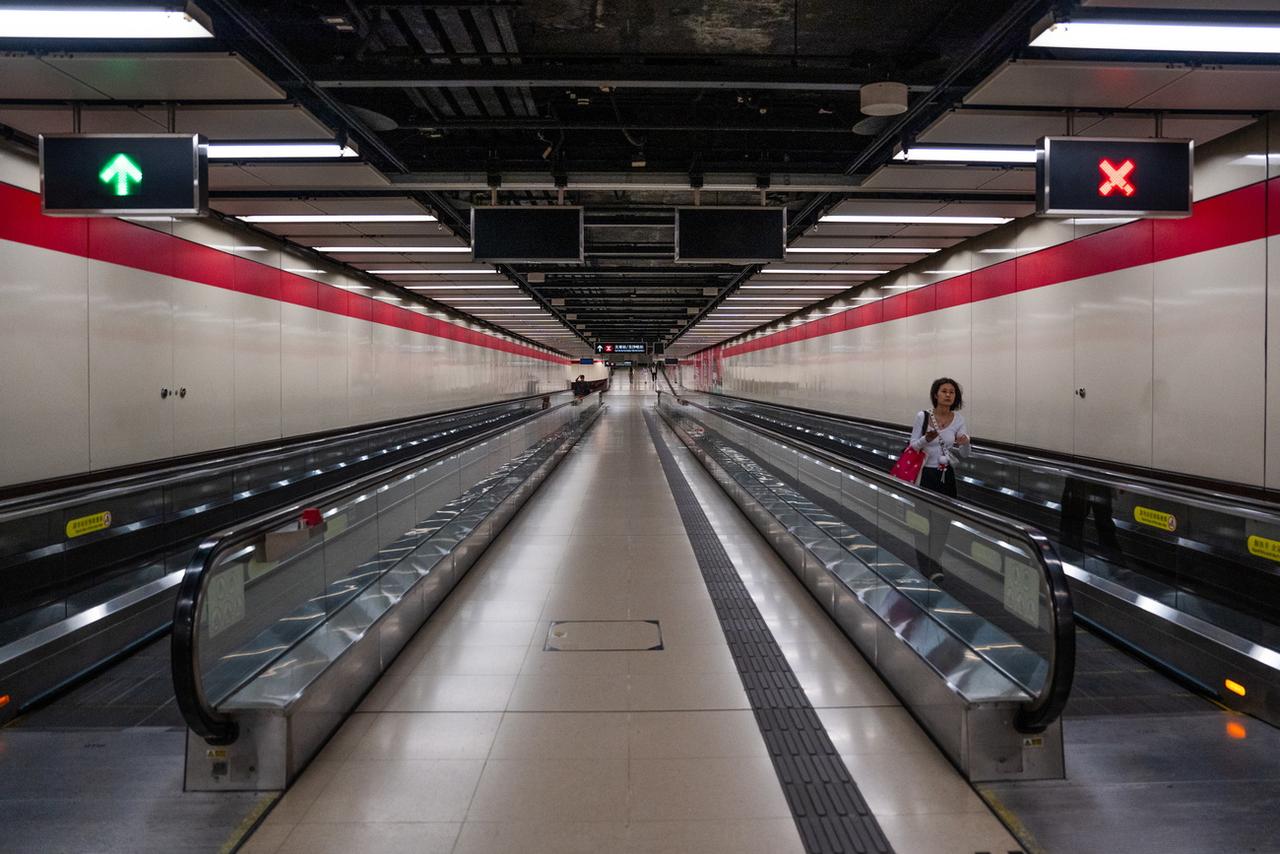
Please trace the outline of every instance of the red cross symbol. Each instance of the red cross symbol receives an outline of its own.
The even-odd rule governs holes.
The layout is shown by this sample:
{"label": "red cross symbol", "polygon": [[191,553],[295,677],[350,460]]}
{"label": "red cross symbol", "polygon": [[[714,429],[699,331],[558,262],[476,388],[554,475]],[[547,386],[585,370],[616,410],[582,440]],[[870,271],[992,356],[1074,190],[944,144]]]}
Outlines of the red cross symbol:
{"label": "red cross symbol", "polygon": [[1133,195],[1136,190],[1134,184],[1127,180],[1127,176],[1131,174],[1136,167],[1132,160],[1126,159],[1118,166],[1113,165],[1108,159],[1102,159],[1099,164],[1099,168],[1105,179],[1099,188],[1099,194],[1104,197],[1110,195],[1113,190],[1119,190],[1127,197]]}

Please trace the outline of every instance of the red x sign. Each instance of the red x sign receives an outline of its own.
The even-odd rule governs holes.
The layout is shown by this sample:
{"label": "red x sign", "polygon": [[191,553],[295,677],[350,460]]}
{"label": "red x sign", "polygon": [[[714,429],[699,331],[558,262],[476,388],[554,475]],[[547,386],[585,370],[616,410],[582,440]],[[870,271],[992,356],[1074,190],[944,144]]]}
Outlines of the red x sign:
{"label": "red x sign", "polygon": [[1105,179],[1099,188],[1099,194],[1104,197],[1109,195],[1117,189],[1127,197],[1134,194],[1137,187],[1126,178],[1137,168],[1132,160],[1126,159],[1118,166],[1113,165],[1109,160],[1104,159],[1099,162],[1099,169]]}

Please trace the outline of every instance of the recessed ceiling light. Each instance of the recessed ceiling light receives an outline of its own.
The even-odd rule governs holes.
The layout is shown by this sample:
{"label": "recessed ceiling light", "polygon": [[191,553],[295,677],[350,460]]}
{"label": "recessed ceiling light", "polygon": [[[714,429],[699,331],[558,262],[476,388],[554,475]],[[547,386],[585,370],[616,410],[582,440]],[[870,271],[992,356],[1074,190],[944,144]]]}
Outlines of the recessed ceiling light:
{"label": "recessed ceiling light", "polygon": [[501,302],[528,302],[530,298],[522,296],[504,297],[482,296],[477,296],[458,294],[438,297],[436,298],[442,301],[459,300]]}
{"label": "recessed ceiling light", "polygon": [[362,254],[381,253],[414,254],[439,253],[464,254],[470,253],[470,249],[466,247],[432,246],[393,246],[371,245],[362,246],[352,245],[342,246],[318,246],[312,247],[317,251],[338,254]]}
{"label": "recessed ceiling light", "polygon": [[758,290],[762,289],[775,291],[780,290],[812,290],[837,291],[846,289],[850,285],[844,284],[831,284],[827,285],[815,284],[787,284],[772,284],[768,285],[752,284],[739,286],[741,290],[750,289]]}
{"label": "recessed ceiling light", "polygon": [[500,306],[484,305],[455,305],[454,308],[462,309],[489,310],[498,310],[507,311],[511,310],[524,311],[543,311],[542,307],[535,305],[504,305]]}
{"label": "recessed ceiling light", "polygon": [[975,146],[939,146],[917,145],[898,151],[894,156],[894,160],[904,162],[987,163],[1036,164],[1036,148],[1027,146],[1005,147]]}
{"label": "recessed ceiling light", "polygon": [[358,157],[358,153],[348,146],[333,142],[265,142],[243,143],[221,143],[209,142],[208,147],[208,158],[213,159],[252,160],[271,159],[333,159]]}
{"label": "recessed ceiling light", "polygon": [[476,269],[472,268],[458,269],[434,269],[421,268],[417,269],[369,269],[365,272],[377,275],[497,275],[497,271],[491,268],[487,269]]}
{"label": "recessed ceiling light", "polygon": [[207,18],[191,4],[185,10],[157,8],[147,9],[75,7],[53,8],[18,8],[0,9],[0,34],[5,38],[97,39],[154,39],[211,38],[213,34]]}
{"label": "recessed ceiling light", "polygon": [[1182,52],[1280,53],[1280,24],[1248,24],[1099,20],[1056,21],[1029,42],[1032,47],[1137,51]]}
{"label": "recessed ceiling light", "polygon": [[818,247],[807,246],[803,247],[788,247],[785,252],[792,253],[829,254],[931,254],[937,252],[939,248],[903,247]]}
{"label": "recessed ceiling light", "polygon": [[901,215],[824,215],[819,222],[834,223],[936,224],[943,225],[998,225],[1010,222],[1012,218],[987,216]]}
{"label": "recessed ceiling light", "polygon": [[451,284],[411,284],[402,286],[407,289],[414,290],[464,290],[468,291],[479,290],[516,289],[519,287],[514,284],[469,284],[465,285]]}
{"label": "recessed ceiling light", "polygon": [[768,274],[811,275],[879,275],[886,274],[888,270],[868,269],[838,268],[831,269],[804,268],[766,267],[760,272]]}
{"label": "recessed ceiling light", "polygon": [[324,223],[435,222],[436,217],[426,214],[264,214],[237,216],[239,220],[251,223]]}

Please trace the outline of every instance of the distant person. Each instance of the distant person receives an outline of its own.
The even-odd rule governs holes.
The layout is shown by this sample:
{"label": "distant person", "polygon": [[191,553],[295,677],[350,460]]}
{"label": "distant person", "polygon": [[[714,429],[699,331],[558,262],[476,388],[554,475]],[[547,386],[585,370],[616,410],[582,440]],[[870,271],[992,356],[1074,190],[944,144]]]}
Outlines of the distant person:
{"label": "distant person", "polygon": [[585,375],[581,374],[572,382],[571,388],[576,401],[580,400],[589,394],[589,385],[585,379]]}
{"label": "distant person", "polygon": [[959,412],[963,405],[962,389],[956,380],[944,376],[933,382],[930,389],[931,409],[916,413],[909,446],[925,453],[925,458],[921,471],[919,486],[952,497],[957,495],[953,461],[967,454],[970,442],[964,417]]}

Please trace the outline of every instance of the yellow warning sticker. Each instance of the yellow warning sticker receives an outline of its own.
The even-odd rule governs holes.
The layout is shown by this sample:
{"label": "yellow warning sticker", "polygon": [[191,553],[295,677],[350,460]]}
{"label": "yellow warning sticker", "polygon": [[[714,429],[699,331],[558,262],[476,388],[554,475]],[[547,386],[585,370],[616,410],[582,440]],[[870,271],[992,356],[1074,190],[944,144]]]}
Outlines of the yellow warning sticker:
{"label": "yellow warning sticker", "polygon": [[1280,562],[1280,541],[1275,540],[1255,535],[1251,535],[1247,540],[1248,550],[1252,555],[1274,561]]}
{"label": "yellow warning sticker", "polygon": [[206,750],[206,757],[210,759],[217,759],[219,760],[227,758],[228,752],[226,748],[211,748]]}
{"label": "yellow warning sticker", "polygon": [[108,510],[98,513],[73,519],[67,522],[65,530],[67,538],[74,538],[109,528],[113,518]]}
{"label": "yellow warning sticker", "polygon": [[1044,745],[1044,738],[1040,736],[1023,737],[1023,748],[1042,748]]}
{"label": "yellow warning sticker", "polygon": [[1138,523],[1170,532],[1176,531],[1177,526],[1176,517],[1172,514],[1140,506],[1134,506],[1134,518]]}

